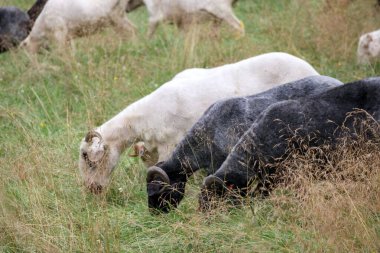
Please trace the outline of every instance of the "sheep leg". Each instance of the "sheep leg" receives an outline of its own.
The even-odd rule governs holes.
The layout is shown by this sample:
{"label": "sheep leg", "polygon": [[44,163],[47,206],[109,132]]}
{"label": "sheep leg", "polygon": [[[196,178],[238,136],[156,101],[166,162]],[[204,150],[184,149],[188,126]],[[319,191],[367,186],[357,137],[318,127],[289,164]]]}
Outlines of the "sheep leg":
{"label": "sheep leg", "polygon": [[240,35],[243,36],[245,35],[245,30],[244,23],[238,19],[235,15],[231,13],[231,14],[225,17],[224,20],[239,32]]}
{"label": "sheep leg", "polygon": [[116,32],[120,32],[122,33],[125,31],[127,31],[133,34],[133,36],[136,32],[136,27],[125,15],[122,17],[114,17],[112,18],[112,22],[114,26]]}
{"label": "sheep leg", "polygon": [[66,26],[61,26],[60,29],[53,31],[53,37],[57,44],[59,50],[60,49],[65,48],[69,45],[68,42],[69,42],[68,35],[68,30]]}
{"label": "sheep leg", "polygon": [[37,53],[43,41],[46,37],[44,22],[40,20],[40,22],[36,22],[33,27],[29,35],[25,40],[21,42],[20,46],[21,48],[25,48],[29,53]]}
{"label": "sheep leg", "polygon": [[22,43],[21,41],[20,48],[25,48],[28,52],[33,54],[37,52],[40,47],[40,43],[41,44],[39,39],[34,39],[30,36],[28,36]]}
{"label": "sheep leg", "polygon": [[156,149],[155,149],[151,151],[145,151],[145,153],[141,158],[145,166],[148,168],[154,165],[158,162],[164,160],[160,160],[159,157],[158,153]]}
{"label": "sheep leg", "polygon": [[185,23],[183,19],[184,18],[178,17],[180,18],[175,19],[175,24],[179,30],[185,31]]}
{"label": "sheep leg", "polygon": [[209,8],[211,9],[206,9],[206,11],[220,19],[225,21],[231,26],[237,30],[241,36],[244,36],[245,32],[244,23],[241,21],[235,16],[230,8],[225,10],[221,9],[216,9],[218,10],[213,9]]}
{"label": "sheep leg", "polygon": [[149,38],[152,38],[158,26],[162,19],[160,18],[149,18],[149,22],[148,35]]}
{"label": "sheep leg", "polygon": [[57,43],[59,48],[64,48],[66,45],[68,41],[67,34],[68,36],[68,32],[67,29],[62,27],[62,28],[55,31],[54,32],[54,39],[55,39]]}

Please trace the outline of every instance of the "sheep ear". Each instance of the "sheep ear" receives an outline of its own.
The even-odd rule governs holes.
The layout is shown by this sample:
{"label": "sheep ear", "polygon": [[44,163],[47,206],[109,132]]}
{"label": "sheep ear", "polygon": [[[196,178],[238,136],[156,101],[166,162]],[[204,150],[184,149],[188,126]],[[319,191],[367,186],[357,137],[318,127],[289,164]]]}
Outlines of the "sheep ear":
{"label": "sheep ear", "polygon": [[134,153],[133,154],[129,154],[130,157],[143,157],[145,153],[146,149],[144,145],[144,142],[139,142],[135,144],[133,149]]}
{"label": "sheep ear", "polygon": [[89,144],[87,152],[88,158],[91,162],[97,162],[104,156],[106,147],[100,134],[94,131],[90,131],[85,137],[85,141]]}

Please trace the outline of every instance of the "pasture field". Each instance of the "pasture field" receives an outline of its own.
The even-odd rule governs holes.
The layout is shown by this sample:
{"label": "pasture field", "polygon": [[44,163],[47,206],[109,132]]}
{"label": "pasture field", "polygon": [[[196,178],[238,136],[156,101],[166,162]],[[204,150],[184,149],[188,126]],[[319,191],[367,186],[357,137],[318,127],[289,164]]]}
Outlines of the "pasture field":
{"label": "pasture field", "polygon": [[[245,23],[246,37],[236,38],[234,31],[224,24],[219,31],[212,31],[212,23],[197,25],[184,34],[171,25],[160,26],[154,39],[146,39],[147,13],[144,7],[128,15],[138,27],[138,34],[132,39],[108,29],[92,36],[76,39],[65,49],[52,48],[41,53],[34,59],[21,50],[0,54],[0,252],[380,252],[380,148],[375,145],[361,149],[362,153],[341,152],[338,158],[346,167],[358,170],[373,168],[360,180],[348,180],[317,182],[305,180],[299,189],[304,189],[303,198],[297,197],[293,189],[277,190],[268,199],[251,201],[247,199],[242,207],[234,208],[223,206],[208,214],[199,213],[197,197],[204,174],[195,174],[187,188],[186,196],[178,209],[166,215],[151,215],[148,210],[144,166],[137,160],[124,155],[113,174],[113,179],[107,193],[96,197],[88,193],[82,186],[77,164],[79,143],[89,129],[101,124],[131,103],[148,94],[182,70],[191,67],[211,67],[233,62],[266,52],[281,51],[291,53],[308,61],[322,74],[337,78],[344,82],[380,75],[380,65],[360,66],[356,64],[356,49],[359,35],[380,28],[380,8],[375,7],[376,0],[240,0],[235,8],[236,15]],[[16,5],[26,10],[34,0],[1,0],[1,5]],[[303,161],[292,166],[304,166],[308,161]]]}

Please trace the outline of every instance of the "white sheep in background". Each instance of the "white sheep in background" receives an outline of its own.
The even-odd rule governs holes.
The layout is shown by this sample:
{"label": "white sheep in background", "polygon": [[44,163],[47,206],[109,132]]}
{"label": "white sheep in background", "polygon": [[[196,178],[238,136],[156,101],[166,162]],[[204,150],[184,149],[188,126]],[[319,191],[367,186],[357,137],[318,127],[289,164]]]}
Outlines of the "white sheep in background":
{"label": "white sheep in background", "polygon": [[151,38],[160,22],[166,21],[170,21],[181,27],[189,15],[204,13],[207,13],[216,18],[225,21],[234,28],[242,35],[245,33],[244,24],[234,15],[232,5],[238,0],[131,0],[127,6],[127,11],[131,11],[145,3],[149,13],[149,29],[148,34]]}
{"label": "white sheep in background", "polygon": [[[173,79],[166,83],[150,94],[130,105],[117,115],[94,130],[90,131],[82,141],[80,146],[79,167],[86,186],[94,193],[100,192],[102,188],[108,184],[110,175],[124,150],[139,141],[138,151],[147,150],[152,157],[145,162],[148,166],[167,159],[168,155],[172,152],[175,146],[208,107],[216,101],[223,98],[250,95],[264,91],[278,85],[300,79],[309,76],[318,74],[310,64],[300,58],[284,53],[267,53],[235,63],[209,69],[203,69],[200,76],[196,75]],[[200,70],[194,69],[193,73]],[[144,145],[140,146],[143,140]]]}
{"label": "white sheep in background", "polygon": [[29,52],[37,52],[42,43],[53,38],[61,45],[65,43],[70,38],[92,33],[99,29],[108,25],[113,26],[119,32],[126,31],[134,32],[135,27],[128,19],[125,12],[126,7],[129,0],[49,0],[46,4],[40,15],[36,21],[29,36],[22,42],[21,46],[26,47]]}
{"label": "white sheep in background", "polygon": [[368,64],[373,60],[380,57],[380,30],[378,30],[373,32],[362,35],[359,40],[357,54],[358,63],[363,64]]}

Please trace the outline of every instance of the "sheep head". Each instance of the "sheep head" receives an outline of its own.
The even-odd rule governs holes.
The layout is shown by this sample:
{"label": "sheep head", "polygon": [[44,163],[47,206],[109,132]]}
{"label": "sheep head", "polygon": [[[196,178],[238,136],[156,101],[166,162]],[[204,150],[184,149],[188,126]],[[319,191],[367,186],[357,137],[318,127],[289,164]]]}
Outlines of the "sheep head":
{"label": "sheep head", "polygon": [[79,166],[81,175],[84,181],[85,186],[92,192],[96,194],[101,193],[104,188],[108,185],[110,176],[112,172],[118,161],[119,156],[119,152],[115,148],[111,147],[105,143],[102,137],[98,132],[94,131],[90,131],[82,141],[80,147]]}
{"label": "sheep head", "polygon": [[363,64],[369,64],[374,56],[378,54],[379,50],[377,43],[373,43],[374,39],[371,34],[367,34],[360,37],[359,42],[357,53],[357,59],[358,63]]}
{"label": "sheep head", "polygon": [[147,175],[147,179],[148,205],[151,211],[160,211],[165,213],[169,212],[172,207],[176,208],[182,199],[184,195],[185,187],[185,182],[171,182],[166,172],[158,166],[153,166],[148,169]]}

